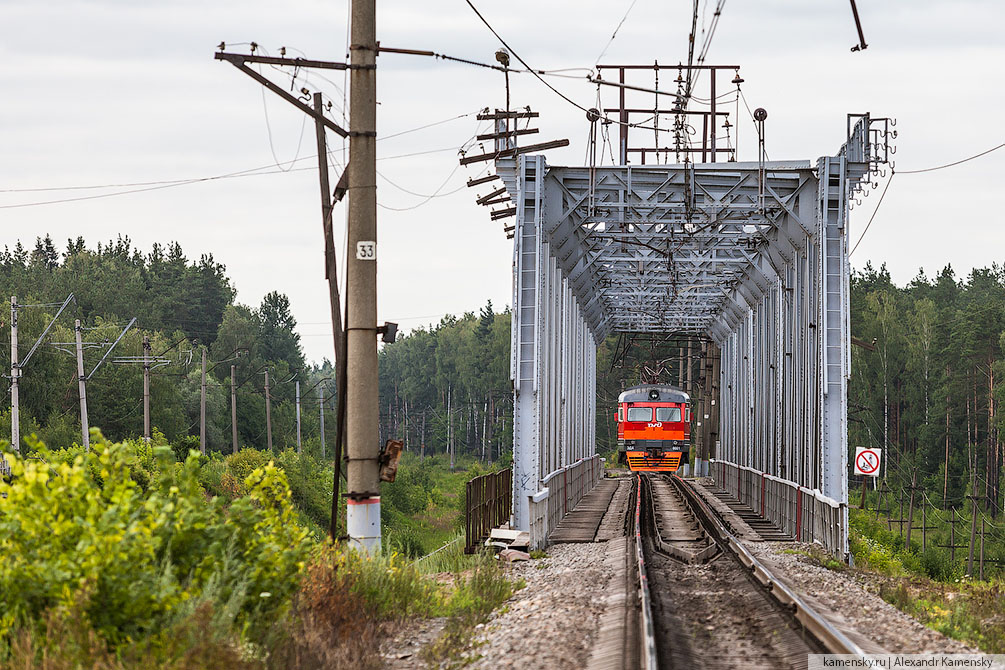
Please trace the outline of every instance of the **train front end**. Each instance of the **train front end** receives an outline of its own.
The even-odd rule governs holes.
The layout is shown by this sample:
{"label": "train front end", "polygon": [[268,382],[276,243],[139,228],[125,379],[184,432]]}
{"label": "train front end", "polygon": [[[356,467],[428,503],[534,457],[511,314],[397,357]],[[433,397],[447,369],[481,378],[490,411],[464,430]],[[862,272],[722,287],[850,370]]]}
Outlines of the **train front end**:
{"label": "train front end", "polygon": [[643,385],[627,389],[619,395],[617,412],[619,463],[628,465],[630,471],[673,472],[689,461],[690,443],[690,399],[688,394],[675,387],[666,385]]}

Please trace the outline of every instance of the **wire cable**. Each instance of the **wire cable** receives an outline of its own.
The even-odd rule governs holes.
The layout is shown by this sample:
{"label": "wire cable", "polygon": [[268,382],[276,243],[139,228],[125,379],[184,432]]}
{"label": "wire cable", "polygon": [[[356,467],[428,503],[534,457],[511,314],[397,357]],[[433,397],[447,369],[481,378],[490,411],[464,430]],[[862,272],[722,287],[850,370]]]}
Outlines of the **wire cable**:
{"label": "wire cable", "polygon": [[595,64],[599,64],[600,60],[604,57],[615,39],[619,31],[625,22],[638,0],[633,0],[618,24],[612,34],[609,40],[602,51],[595,60]]}
{"label": "wire cable", "polygon": [[698,62],[699,65],[703,64],[707,55],[713,37],[726,0],[718,0],[709,28],[699,53]]}
{"label": "wire cable", "polygon": [[915,174],[929,172],[943,169],[965,163],[993,152],[1004,147],[1005,147],[1005,143],[1003,143],[984,151],[963,159],[942,165],[922,169],[912,170],[898,170],[898,174]]}
{"label": "wire cable", "polygon": [[514,50],[501,36],[484,17],[470,0],[465,0],[466,3],[490,31],[511,54],[540,81],[548,88],[564,100],[584,112],[589,112],[589,110],[562,93],[548,82],[518,54]]}
{"label": "wire cable", "polygon": [[889,187],[892,182],[895,173],[891,169],[891,174],[885,185],[878,202],[868,222],[864,228],[859,238],[852,249],[849,253],[849,258],[852,256],[862,241],[869,229],[878,212]]}
{"label": "wire cable", "polygon": [[[269,116],[265,91],[264,86],[260,90],[262,98],[263,111],[267,132],[270,150],[274,159],[276,167],[285,172],[289,171],[293,168],[282,169],[275,149]],[[307,115],[303,115],[302,123],[294,159],[298,158],[301,149],[307,120]],[[295,74],[293,79],[295,82]]]}
{"label": "wire cable", "polygon": [[467,113],[430,123],[425,125],[379,137],[378,141],[397,137],[414,132],[420,131],[456,120],[468,117],[483,111],[480,109]]}

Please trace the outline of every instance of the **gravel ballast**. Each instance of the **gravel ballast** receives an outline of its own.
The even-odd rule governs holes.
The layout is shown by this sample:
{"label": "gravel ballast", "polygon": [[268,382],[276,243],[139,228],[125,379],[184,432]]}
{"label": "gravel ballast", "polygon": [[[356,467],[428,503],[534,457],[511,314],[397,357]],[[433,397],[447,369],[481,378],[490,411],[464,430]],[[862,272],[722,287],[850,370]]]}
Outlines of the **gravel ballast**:
{"label": "gravel ballast", "polygon": [[511,579],[523,579],[527,586],[520,590],[484,624],[478,627],[469,654],[477,659],[468,667],[482,669],[505,667],[524,668],[574,669],[583,667],[591,649],[608,596],[609,571],[605,569],[606,543],[558,544],[548,547],[547,558],[515,563],[510,570]]}
{"label": "gravel ballast", "polygon": [[794,590],[867,652],[878,653],[980,653],[960,642],[946,637],[892,606],[875,593],[868,590],[869,580],[853,570],[835,571],[814,564],[805,553],[813,548],[803,543],[752,542],[744,544],[767,568]]}

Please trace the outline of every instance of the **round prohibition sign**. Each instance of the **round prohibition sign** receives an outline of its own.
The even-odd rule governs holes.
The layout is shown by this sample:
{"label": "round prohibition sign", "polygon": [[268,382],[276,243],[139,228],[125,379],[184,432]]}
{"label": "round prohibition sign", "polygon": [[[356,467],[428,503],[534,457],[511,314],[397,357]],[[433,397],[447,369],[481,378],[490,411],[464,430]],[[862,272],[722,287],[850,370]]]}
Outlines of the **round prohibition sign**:
{"label": "round prohibition sign", "polygon": [[868,450],[866,450],[859,453],[856,459],[856,465],[862,472],[868,475],[877,472],[879,465],[879,459],[875,453]]}

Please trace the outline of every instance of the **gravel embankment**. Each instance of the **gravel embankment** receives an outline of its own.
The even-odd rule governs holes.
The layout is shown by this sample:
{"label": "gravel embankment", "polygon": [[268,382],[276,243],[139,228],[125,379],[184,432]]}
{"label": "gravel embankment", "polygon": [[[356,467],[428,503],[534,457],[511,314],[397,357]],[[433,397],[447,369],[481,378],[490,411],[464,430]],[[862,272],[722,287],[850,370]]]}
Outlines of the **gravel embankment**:
{"label": "gravel embankment", "polygon": [[511,578],[524,580],[527,586],[520,590],[483,625],[479,625],[469,654],[478,658],[468,667],[477,669],[504,668],[524,668],[575,669],[584,667],[599,626],[599,620],[605,606],[610,576],[605,569],[606,543],[588,544],[559,544],[548,547],[548,558],[512,564]]}
{"label": "gravel embankment", "polygon": [[879,653],[883,650],[892,653],[980,653],[961,642],[948,638],[924,625],[886,602],[870,588],[869,579],[853,570],[838,572],[813,564],[807,556],[790,552],[809,549],[807,544],[764,542],[760,543],[746,543],[747,548],[777,576],[784,581],[848,636],[869,652]]}

